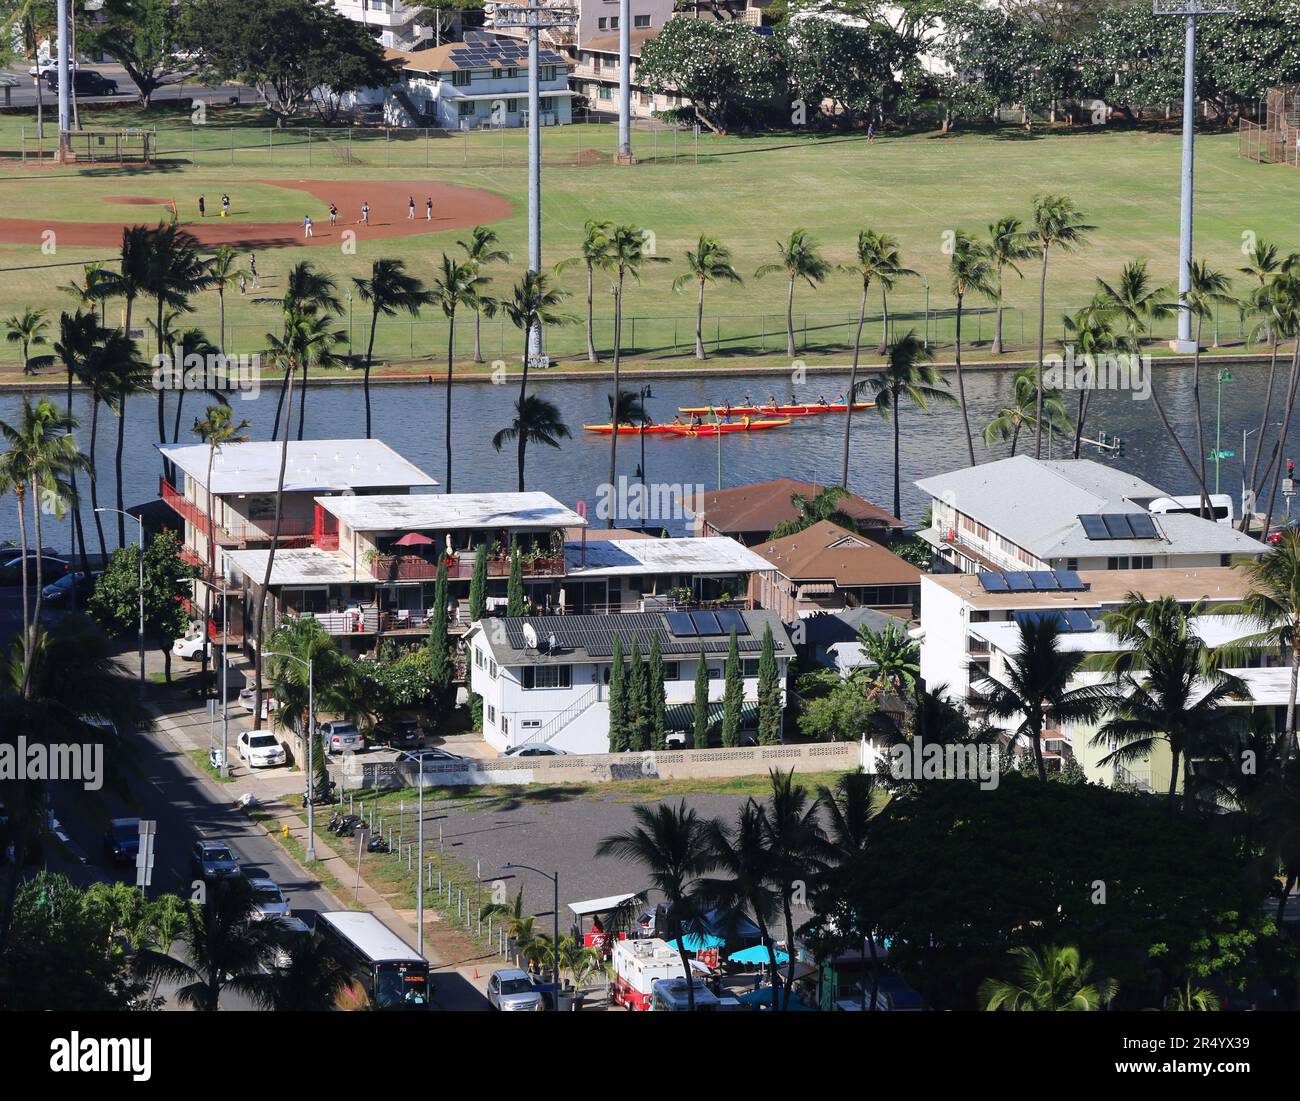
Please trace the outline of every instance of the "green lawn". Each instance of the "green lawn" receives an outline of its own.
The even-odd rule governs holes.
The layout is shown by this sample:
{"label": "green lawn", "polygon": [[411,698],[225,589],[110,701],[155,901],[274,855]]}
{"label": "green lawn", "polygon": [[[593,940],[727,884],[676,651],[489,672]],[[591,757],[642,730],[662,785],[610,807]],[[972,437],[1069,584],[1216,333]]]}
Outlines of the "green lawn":
{"label": "green lawn", "polygon": [[[1048,288],[1049,333],[1060,334],[1060,314],[1087,301],[1097,277],[1113,278],[1126,260],[1147,257],[1158,280],[1175,279],[1179,144],[1176,134],[1079,131],[881,138],[872,145],[855,136],[701,137],[697,160],[691,135],[666,132],[634,136],[643,164],[623,169],[607,163],[615,132],[608,125],[545,129],[544,247],[547,266],[576,251],[584,220],[595,217],[635,223],[654,233],[657,252],[671,262],[654,265],[626,294],[626,339],[637,360],[690,367],[694,299],[671,291],[684,252],[702,231],[722,237],[746,275],[774,256],[776,239],[799,225],[811,231],[834,263],[849,261],[857,229],[870,226],[899,236],[906,261],[929,281],[930,339],[941,344],[951,337],[951,319],[932,312],[951,308],[943,243],[948,230],[979,231],[1002,214],[1028,215],[1032,195],[1045,189],[1070,193],[1098,228],[1085,251],[1053,259]],[[107,196],[175,197],[184,218],[193,216],[196,194],[230,192],[250,221],[300,220],[302,197],[255,181],[274,178],[363,180],[440,181],[496,191],[511,200],[515,213],[496,227],[517,258],[525,255],[525,176],[522,131],[427,138],[420,132],[354,131],[350,163],[346,137],[300,126],[277,134],[255,111],[209,109],[207,126],[191,127],[185,114],[117,109],[88,117],[91,126],[157,125],[166,158],[156,170],[23,168],[12,158],[0,170],[0,216],[105,221],[152,216],[152,210],[108,204]],[[1300,173],[1284,166],[1261,166],[1237,157],[1235,136],[1215,134],[1197,145],[1198,255],[1231,272],[1240,266],[1243,234],[1276,240],[1284,249],[1300,248],[1293,215],[1300,195]],[[362,244],[351,257],[326,248],[258,254],[267,289],[263,299],[233,297],[228,310],[231,351],[254,351],[277,322],[275,298],[284,270],[303,257],[330,268],[344,288],[378,256],[399,256],[428,278],[440,251],[455,249],[458,231]],[[777,276],[707,293],[705,329],[731,365],[783,361],[784,281]],[[108,258],[104,250],[65,248],[50,258],[31,246],[0,246],[0,317],[29,304],[57,311],[71,301],[57,288],[80,273],[70,262]],[[810,362],[843,362],[857,301],[856,279],[838,272],[816,291],[800,286],[795,304],[801,344]],[[389,358],[443,357],[446,347],[442,319],[402,320],[381,323],[378,352]],[[1023,280],[1009,279],[1007,333],[1011,349],[1032,347],[1036,334],[1037,268],[1031,260]],[[920,278],[906,281],[890,300],[900,325],[924,326],[927,291]],[[519,339],[507,325],[484,321],[485,354],[517,359]],[[0,152],[17,150],[31,117],[0,117]],[[610,340],[608,280],[597,280],[598,346]],[[577,326],[548,340],[553,356],[581,353],[583,336]],[[189,322],[216,333],[216,297],[204,294]],[[364,349],[367,320],[358,302],[352,325],[355,345]],[[866,338],[873,346],[879,335],[879,298],[873,294]],[[581,314],[582,274],[573,270],[563,278]],[[992,324],[986,315],[969,326],[976,341],[988,341]],[[1224,311],[1222,340],[1238,338],[1236,315]],[[518,263],[496,275],[499,285],[519,272]],[[460,350],[469,351],[468,325],[457,335]]]}

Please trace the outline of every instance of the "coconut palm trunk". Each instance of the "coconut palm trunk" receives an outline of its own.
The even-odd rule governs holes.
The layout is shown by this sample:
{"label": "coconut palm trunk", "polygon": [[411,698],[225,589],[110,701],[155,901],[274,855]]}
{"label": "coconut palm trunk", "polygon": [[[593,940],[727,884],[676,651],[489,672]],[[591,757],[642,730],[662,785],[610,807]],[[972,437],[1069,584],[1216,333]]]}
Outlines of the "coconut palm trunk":
{"label": "coconut palm trunk", "polygon": [[30,480],[35,544],[35,596],[32,611],[28,642],[24,660],[23,695],[27,697],[30,690],[30,677],[39,627],[39,618],[42,610],[44,581],[43,576],[43,539],[38,477],[33,473]]}
{"label": "coconut palm trunk", "polygon": [[990,351],[993,356],[1001,355],[1003,351],[1003,277],[1001,268],[999,267],[997,278],[997,301],[995,305],[995,326],[992,345]]}
{"label": "coconut palm trunk", "polygon": [[793,322],[793,301],[796,278],[791,276],[788,283],[787,304],[787,357],[793,360],[796,355]]}
{"label": "coconut palm trunk", "polygon": [[297,440],[301,441],[304,437],[305,415],[305,404],[308,386],[308,364],[305,358],[302,364],[302,375],[299,399],[300,406],[299,411],[299,423],[297,427]]}
{"label": "coconut palm trunk", "polygon": [[1300,639],[1293,634],[1293,641],[1291,645],[1289,688],[1285,722],[1284,743],[1279,760],[1279,770],[1284,773],[1288,761],[1296,746],[1296,715],[1297,693],[1300,682]]}
{"label": "coconut palm trunk", "polygon": [[1076,460],[1080,458],[1081,446],[1086,417],[1090,400],[1090,390],[1084,386],[1079,392],[1077,407],[1074,441],[1072,457]]}
{"label": "coconut palm trunk", "polygon": [[96,527],[102,562],[106,563],[108,557],[102,520],[98,505],[96,452],[98,419],[101,402],[98,396],[92,395],[89,446],[91,462],[88,474],[92,507],[92,513]]}
{"label": "coconut palm trunk", "polygon": [[125,433],[124,428],[126,415],[128,389],[124,386],[120,389],[115,460],[115,465],[118,543],[119,548],[126,546],[125,533],[123,463],[124,439]]}
{"label": "coconut palm trunk", "polygon": [[877,354],[883,356],[888,352],[890,321],[888,307],[888,288],[885,284],[885,280],[882,279],[881,286],[882,308],[882,318],[881,341],[877,348]]}
{"label": "coconut palm trunk", "polygon": [[[963,307],[963,296],[958,294],[955,323],[955,367],[966,442],[967,446],[969,463],[972,466],[976,465],[967,404],[964,387],[964,375],[961,354],[962,341],[961,334]],[[1041,389],[1038,396],[1039,408],[1041,415]]]}
{"label": "coconut palm trunk", "polygon": [[[614,347],[613,354],[613,402],[612,406],[614,423],[610,436],[609,488],[612,493],[617,484],[617,445],[619,437],[617,419],[619,407],[621,351],[623,285],[623,275],[620,271],[615,291]],[[607,523],[607,528],[613,528],[615,523],[614,510],[611,508]]]}
{"label": "coconut palm trunk", "polygon": [[[1196,425],[1196,435],[1201,486],[1201,514],[1203,518],[1210,518],[1212,514],[1207,489],[1206,458],[1200,389],[1201,347],[1203,316],[1198,311],[1195,336],[1193,389],[1193,397]],[[1221,462],[1216,454],[1216,464]]]}
{"label": "coconut palm trunk", "polygon": [[697,360],[705,361],[706,357],[702,335],[705,287],[706,281],[702,277],[699,281],[696,314],[695,337],[695,353]]}
{"label": "coconut palm trunk", "polygon": [[856,323],[853,354],[849,384],[846,394],[846,401],[841,476],[840,484],[847,489],[849,482],[849,457],[852,419],[858,368],[859,370],[861,341],[865,318],[868,288],[864,283],[860,299],[859,315]]}
{"label": "coconut palm trunk", "polygon": [[[518,402],[518,413],[520,420],[517,444],[517,490],[522,493],[525,486],[525,468],[528,427],[524,422],[524,410],[528,379],[529,349],[529,336],[533,326],[528,326],[524,333],[525,342],[523,367]],[[540,328],[540,316],[534,323]],[[612,435],[617,436],[616,430]]]}
{"label": "coconut palm trunk", "polygon": [[1037,390],[1035,414],[1035,458],[1042,458],[1042,375],[1044,363],[1045,329],[1046,316],[1045,309],[1046,280],[1047,276],[1049,244],[1045,241],[1042,248],[1042,258],[1040,278],[1038,333],[1036,368],[1036,386]]}
{"label": "coconut palm trunk", "polygon": [[365,438],[371,438],[372,430],[372,413],[370,384],[373,361],[373,350],[376,334],[379,311],[377,302],[372,311],[372,320],[367,345],[366,360],[363,373],[363,383],[365,414]]}
{"label": "coconut palm trunk", "polygon": [[[453,468],[452,421],[453,385],[454,335],[454,307],[448,321],[447,371],[445,385],[445,436],[446,482],[445,494],[451,492]],[[525,371],[527,363],[525,356]]]}
{"label": "coconut palm trunk", "polygon": [[588,262],[586,266],[587,277],[586,282],[586,324],[587,354],[589,362],[595,363],[600,361],[594,345],[594,269],[592,263]]}
{"label": "coconut palm trunk", "polygon": [[29,697],[30,666],[33,654],[31,643],[31,623],[28,578],[28,552],[29,548],[26,523],[26,492],[25,483],[20,482],[14,486],[16,500],[20,538],[20,548],[22,556],[20,567],[22,594],[23,630],[24,648],[22,686],[21,691],[24,698]]}
{"label": "coconut palm trunk", "polygon": [[[1253,496],[1257,497],[1261,487],[1258,472],[1259,463],[1264,442],[1267,432],[1278,357],[1278,342],[1275,328],[1270,327],[1269,335],[1270,349],[1269,371],[1267,378],[1265,401],[1261,418],[1248,484]],[[1252,499],[1252,508],[1248,510],[1243,509],[1240,529],[1243,533],[1249,531],[1251,515],[1254,511]]]}
{"label": "coconut palm trunk", "polygon": [[483,363],[484,361],[481,351],[481,310],[476,307],[475,312],[474,337],[474,347],[473,358],[475,363]]}
{"label": "coconut palm trunk", "polygon": [[[1300,338],[1297,338],[1293,352],[1287,389],[1282,423],[1278,439],[1280,447],[1284,445],[1288,435],[1292,411],[1296,395],[1297,383],[1300,379]],[[1279,453],[1277,466],[1274,473],[1267,506],[1263,531],[1267,534],[1270,527],[1274,505],[1279,486],[1283,465]]]}
{"label": "coconut palm trunk", "polygon": [[894,465],[893,480],[893,515],[897,517],[901,516],[900,450],[900,422],[901,409],[899,403],[899,397],[900,387],[893,387],[893,399],[892,404]]}

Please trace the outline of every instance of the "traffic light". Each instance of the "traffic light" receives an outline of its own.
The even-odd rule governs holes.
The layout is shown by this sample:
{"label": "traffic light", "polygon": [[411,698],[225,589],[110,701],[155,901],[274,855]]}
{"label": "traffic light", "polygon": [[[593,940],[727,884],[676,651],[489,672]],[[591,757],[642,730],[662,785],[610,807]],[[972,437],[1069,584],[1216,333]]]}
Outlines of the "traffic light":
{"label": "traffic light", "polygon": [[1287,479],[1294,479],[1295,473],[1295,464],[1293,459],[1287,459]]}

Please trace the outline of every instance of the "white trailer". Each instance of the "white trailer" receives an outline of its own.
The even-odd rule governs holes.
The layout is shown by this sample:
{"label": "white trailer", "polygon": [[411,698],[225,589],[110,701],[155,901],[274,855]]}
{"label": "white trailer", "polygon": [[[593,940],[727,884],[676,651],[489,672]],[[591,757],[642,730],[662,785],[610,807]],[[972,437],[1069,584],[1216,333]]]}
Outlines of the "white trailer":
{"label": "white trailer", "polygon": [[672,979],[686,979],[680,955],[663,940],[656,938],[642,938],[614,941],[611,959],[615,978],[613,995],[615,1002],[636,1010],[649,1010],[654,996],[654,985],[657,980]]}

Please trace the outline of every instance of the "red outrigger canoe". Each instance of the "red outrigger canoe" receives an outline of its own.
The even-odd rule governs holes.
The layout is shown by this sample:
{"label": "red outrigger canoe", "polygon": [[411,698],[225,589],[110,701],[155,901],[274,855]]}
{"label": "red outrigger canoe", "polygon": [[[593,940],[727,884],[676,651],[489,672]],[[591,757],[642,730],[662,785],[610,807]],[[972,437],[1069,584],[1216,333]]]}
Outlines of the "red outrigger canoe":
{"label": "red outrigger canoe", "polygon": [[[662,434],[668,431],[669,426],[660,424],[653,424],[644,426],[628,424],[620,424],[618,428],[618,434]],[[585,431],[607,434],[611,434],[613,429],[611,424],[584,424]]]}
{"label": "red outrigger canoe", "polygon": [[663,426],[668,432],[678,435],[695,437],[702,436],[714,436],[726,433],[756,431],[779,428],[790,424],[790,417],[778,419],[756,420],[746,420],[738,422],[706,423],[698,425],[681,425],[671,424]]}
{"label": "red outrigger canoe", "polygon": [[[782,417],[798,417],[846,411],[846,403],[816,404],[741,406],[679,407],[679,413],[689,415],[733,415],[778,415]],[[875,402],[855,402],[853,406],[854,411],[874,408]]]}

